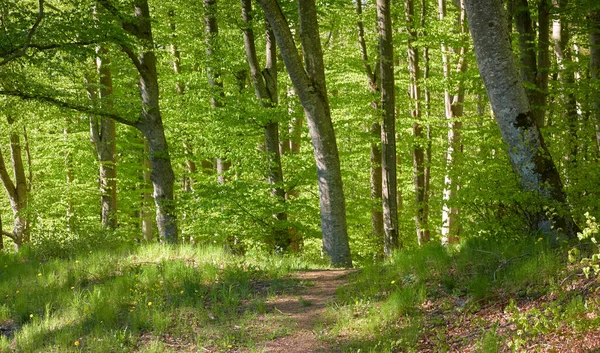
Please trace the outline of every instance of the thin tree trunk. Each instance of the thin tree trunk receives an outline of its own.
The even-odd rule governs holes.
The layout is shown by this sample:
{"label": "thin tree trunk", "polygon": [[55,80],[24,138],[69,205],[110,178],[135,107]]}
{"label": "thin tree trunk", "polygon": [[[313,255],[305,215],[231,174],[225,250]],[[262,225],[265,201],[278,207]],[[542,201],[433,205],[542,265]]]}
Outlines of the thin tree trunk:
{"label": "thin tree trunk", "polygon": [[[382,202],[382,169],[381,164],[382,160],[381,143],[381,125],[379,121],[380,100],[376,100],[372,102],[373,109],[377,112],[376,121],[371,124],[369,130],[372,140],[370,148],[370,193],[371,199],[374,204],[371,210],[371,216],[372,236],[383,245],[384,230],[383,213],[381,208]],[[361,53],[362,60],[365,72],[371,92],[375,94],[380,92],[378,76],[378,65],[373,69],[370,63],[366,45],[362,15],[362,1],[356,1],[356,11],[359,18],[357,23],[358,41]]]}
{"label": "thin tree trunk", "polygon": [[425,214],[425,182],[424,159],[423,134],[423,129],[421,125],[421,90],[419,81],[421,76],[419,59],[420,60],[419,48],[414,46],[413,43],[418,41],[418,36],[414,24],[414,7],[413,0],[405,0],[405,12],[407,32],[409,36],[408,43],[408,60],[410,81],[409,86],[409,92],[412,107],[411,110],[411,116],[413,119],[413,135],[416,141],[413,147],[413,170],[415,194],[415,204],[416,208],[415,221],[418,243],[422,245],[430,240],[427,221]]}
{"label": "thin tree trunk", "polygon": [[[65,170],[66,182],[67,186],[72,184],[75,178],[73,167],[72,155],[70,149],[67,147],[64,154],[65,162]],[[67,206],[66,211],[67,231],[73,231],[75,227],[75,217],[72,197],[69,195],[67,195]],[[71,134],[69,127],[71,123],[70,119],[66,119],[65,123],[65,127],[63,130],[63,136],[65,144],[68,144],[69,135]]]}
{"label": "thin tree trunk", "polygon": [[[0,178],[8,195],[14,217],[14,225],[11,238],[13,239],[15,246],[15,250],[18,250],[21,245],[29,241],[29,221],[26,208],[28,207],[29,189],[23,163],[20,139],[18,134],[12,128],[9,135],[10,141],[10,149],[13,173],[13,178],[11,178],[6,167],[1,151],[0,152]],[[11,117],[7,117],[8,123],[11,125],[15,122]]]}
{"label": "thin tree trunk", "polygon": [[[117,175],[116,164],[116,129],[114,120],[105,118],[90,117],[90,134],[96,150],[99,163],[99,174],[101,198],[101,221],[104,228],[116,229],[117,225],[117,183],[116,179]],[[112,80],[112,76],[107,51],[101,47],[96,47],[96,66],[99,76],[99,102],[102,109],[110,111],[113,109],[112,95],[113,91]]]}
{"label": "thin tree trunk", "polygon": [[391,256],[394,250],[400,247],[398,223],[397,188],[397,180],[395,123],[394,62],[392,37],[390,0],[376,0],[379,37],[380,74],[381,80],[381,103],[383,123],[381,127],[381,142],[382,195],[383,216],[384,228],[384,252],[386,256]]}
{"label": "thin tree trunk", "polygon": [[330,111],[325,82],[324,68],[314,0],[303,0],[298,2],[300,34],[306,67],[306,71],[302,65],[302,61],[299,56],[288,24],[276,0],[258,0],[273,30],[284,61],[291,79],[305,111],[313,145],[317,169],[320,198],[321,223],[323,234],[323,249],[330,259],[333,266],[346,267],[352,267],[347,230],[345,204],[338,151]]}
{"label": "thin tree trunk", "polygon": [[[246,54],[257,98],[264,108],[274,108],[278,103],[277,78],[277,58],[275,38],[271,28],[266,28],[266,68],[261,72],[259,67],[251,21],[252,21],[251,13],[252,9],[251,0],[241,0],[242,6],[242,17],[245,25],[244,34],[244,39]],[[285,192],[283,188],[283,176],[279,146],[279,123],[275,120],[271,120],[264,125],[265,151],[268,159],[267,182],[272,185],[271,194],[283,207],[285,202]],[[287,214],[284,210],[272,214],[277,221],[273,228],[274,247],[279,250],[287,251],[291,244],[290,234],[287,225]]]}
{"label": "thin tree trunk", "polygon": [[[594,83],[594,87],[600,87],[600,10],[592,10],[590,13],[590,18],[591,28],[589,36],[590,46],[590,69],[591,77]],[[593,101],[593,110],[592,115],[596,133],[596,142],[599,153],[600,153],[600,97],[595,93]]]}
{"label": "thin tree trunk", "polygon": [[[542,197],[552,202],[556,202],[566,207],[566,199],[559,174],[552,160],[539,129],[532,117],[530,105],[519,75],[506,27],[506,16],[501,0],[466,0],[465,4],[474,45],[477,61],[496,119],[504,140],[508,147],[509,158],[513,167],[519,178],[523,189],[537,193]],[[554,234],[558,231],[573,236],[578,229],[570,215],[558,215],[551,219],[544,213],[540,212],[537,223],[537,229],[549,234]]]}
{"label": "thin tree trunk", "polygon": [[[448,129],[448,147],[446,153],[446,171],[444,181],[442,219],[442,244],[446,245],[458,243],[460,239],[460,228],[457,220],[459,209],[455,206],[450,206],[458,191],[458,183],[455,178],[456,160],[457,154],[462,151],[461,140],[462,118],[464,98],[464,86],[461,79],[454,89],[454,93],[445,89],[444,101],[445,99],[445,113]],[[442,59],[444,76],[448,81],[452,76],[452,64],[450,58],[451,49],[442,43]],[[460,78],[467,68],[467,62],[465,57],[466,51],[466,46],[463,42],[456,61],[456,73]],[[458,28],[461,35],[467,31],[466,27],[464,5],[464,0],[459,3],[459,9]],[[446,4],[445,0],[439,0],[439,19],[443,21],[446,16]]]}
{"label": "thin tree trunk", "polygon": [[[426,137],[424,163],[424,204],[423,215],[427,225],[429,222],[429,206],[431,178],[431,159],[432,147],[430,118],[431,104],[431,96],[429,90],[428,83],[430,67],[429,48],[424,46],[423,51],[423,59],[424,63],[423,78],[424,97],[426,122]],[[421,37],[427,37],[425,30],[427,11],[427,0],[421,0],[421,12],[420,17]],[[430,230],[428,225],[426,231],[426,238],[430,238]]]}
{"label": "thin tree trunk", "polygon": [[[193,149],[189,141],[183,141],[185,160],[186,174],[185,172],[182,178],[182,187],[185,192],[189,192],[193,191],[193,181],[192,177],[196,172],[196,165],[193,159]],[[176,27],[174,17],[175,15],[173,10],[168,12],[169,24],[171,32],[171,37],[172,41],[170,47],[172,58],[173,71],[178,77],[181,73],[181,55],[175,42],[176,36]],[[185,83],[178,79],[175,84],[175,88],[178,95],[183,96],[185,92]]]}
{"label": "thin tree trunk", "polygon": [[[577,134],[579,127],[579,118],[577,110],[577,104],[575,96],[571,91],[575,84],[574,73],[570,71],[569,67],[572,61],[571,49],[569,44],[570,38],[570,33],[565,15],[561,13],[557,19],[553,20],[552,35],[555,54],[560,71],[559,76],[562,92],[560,96],[560,105],[565,113],[564,117],[568,128],[567,141],[568,150],[566,158],[569,162],[567,169],[567,177],[570,182],[577,164],[578,142]],[[568,4],[568,0],[553,0],[554,6],[563,13]]]}

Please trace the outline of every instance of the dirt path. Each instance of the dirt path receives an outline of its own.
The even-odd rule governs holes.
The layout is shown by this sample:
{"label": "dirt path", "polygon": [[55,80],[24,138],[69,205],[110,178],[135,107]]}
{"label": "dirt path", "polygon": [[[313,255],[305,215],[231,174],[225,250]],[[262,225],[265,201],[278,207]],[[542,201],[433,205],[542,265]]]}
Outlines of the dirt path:
{"label": "dirt path", "polygon": [[328,304],[335,299],[338,288],[347,284],[346,276],[357,270],[313,270],[296,273],[292,277],[308,283],[300,292],[289,295],[279,296],[267,303],[275,312],[290,317],[291,335],[260,344],[263,348],[262,352],[279,353],[335,352],[335,347],[328,346],[326,342],[319,340],[318,335],[327,328],[324,314]]}

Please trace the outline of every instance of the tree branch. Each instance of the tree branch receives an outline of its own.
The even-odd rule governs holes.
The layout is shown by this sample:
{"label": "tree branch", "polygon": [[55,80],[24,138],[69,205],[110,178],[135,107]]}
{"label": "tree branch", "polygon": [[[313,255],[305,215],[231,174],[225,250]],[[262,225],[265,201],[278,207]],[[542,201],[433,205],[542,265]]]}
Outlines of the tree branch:
{"label": "tree branch", "polygon": [[6,58],[0,63],[0,67],[14,60],[19,57],[23,56],[30,45],[32,39],[44,16],[44,0],[39,0],[39,10],[38,15],[34,24],[28,33],[24,44],[22,48],[13,52],[10,56]]}
{"label": "tree branch", "polygon": [[37,95],[33,95],[18,91],[10,91],[0,90],[0,95],[19,97],[24,100],[32,100],[49,103],[59,107],[77,111],[79,112],[101,116],[112,119],[117,122],[133,127],[137,127],[139,123],[138,121],[132,121],[113,113],[105,112],[92,108],[78,105],[62,101],[52,97]]}
{"label": "tree branch", "polygon": [[135,54],[130,48],[123,44],[121,44],[121,48],[124,53],[129,57],[136,68],[141,75],[144,70],[145,70],[141,63],[139,59]]}
{"label": "tree branch", "polygon": [[122,28],[127,32],[135,36],[139,35],[140,30],[139,26],[133,22],[128,20],[123,17],[118,9],[108,0],[98,0],[99,3],[110,13],[114,16],[118,18]]}

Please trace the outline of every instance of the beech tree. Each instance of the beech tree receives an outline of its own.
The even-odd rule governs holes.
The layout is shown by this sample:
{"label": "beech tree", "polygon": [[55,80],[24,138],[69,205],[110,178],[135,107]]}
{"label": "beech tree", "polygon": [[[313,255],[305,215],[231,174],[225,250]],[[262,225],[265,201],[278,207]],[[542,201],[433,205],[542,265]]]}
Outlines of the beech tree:
{"label": "beech tree", "polygon": [[382,158],[381,166],[382,170],[382,189],[384,232],[384,251],[387,256],[391,255],[393,250],[397,249],[400,245],[399,239],[397,198],[396,151],[395,111],[394,74],[394,60],[393,51],[390,0],[378,0],[376,4],[378,18],[380,62],[379,62],[381,82],[381,102],[383,113],[383,123],[381,128]]}
{"label": "beech tree", "polygon": [[320,199],[321,224],[323,236],[323,248],[334,266],[351,267],[352,263],[348,240],[345,203],[337,144],[333,127],[325,82],[323,59],[314,0],[298,1],[300,35],[306,69],[302,66],[302,62],[298,54],[290,29],[278,3],[276,0],[258,0],[273,31],[280,51],[288,72],[305,111],[313,146],[317,169]]}
{"label": "beech tree", "polygon": [[[244,45],[256,96],[263,108],[271,108],[277,105],[278,100],[277,81],[277,54],[274,34],[270,28],[266,28],[266,67],[260,71],[254,40],[254,35],[252,27],[251,0],[242,0],[242,18],[245,25],[244,34]],[[272,187],[271,195],[281,203],[285,202],[285,192],[283,188],[283,171],[282,173],[279,139],[279,125],[276,119],[266,122],[264,127],[265,151],[268,160],[267,181]],[[290,236],[286,225],[281,223],[287,221],[287,215],[285,211],[274,213],[274,218],[278,221],[275,225],[273,231],[274,244],[276,249],[287,250],[290,246]]]}
{"label": "beech tree", "polygon": [[[465,4],[479,69],[489,97],[497,124],[508,147],[508,154],[512,165],[519,178],[523,189],[539,194],[542,198],[566,206],[566,198],[560,176],[537,125],[532,117],[530,104],[519,74],[508,36],[506,24],[506,14],[501,0],[466,0]],[[548,234],[559,232],[574,236],[578,229],[570,215],[562,213],[552,218],[545,213],[540,212],[537,216],[537,229]]]}

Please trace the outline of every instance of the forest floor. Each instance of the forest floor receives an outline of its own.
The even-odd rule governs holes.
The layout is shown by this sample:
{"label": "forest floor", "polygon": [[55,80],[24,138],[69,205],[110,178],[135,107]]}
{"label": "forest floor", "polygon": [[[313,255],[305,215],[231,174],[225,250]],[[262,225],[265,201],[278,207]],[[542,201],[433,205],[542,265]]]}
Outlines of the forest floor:
{"label": "forest floor", "polygon": [[[288,327],[291,331],[290,335],[277,338],[273,340],[264,342],[256,342],[256,346],[264,352],[279,353],[332,352],[336,352],[336,348],[321,338],[327,333],[328,327],[331,323],[327,318],[327,307],[335,301],[337,290],[348,284],[347,276],[358,270],[311,270],[294,273],[290,277],[304,285],[295,293],[287,293],[273,298],[267,302],[268,311],[289,318]],[[270,319],[264,315],[257,318],[262,321]]]}

